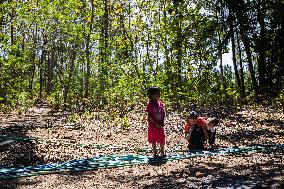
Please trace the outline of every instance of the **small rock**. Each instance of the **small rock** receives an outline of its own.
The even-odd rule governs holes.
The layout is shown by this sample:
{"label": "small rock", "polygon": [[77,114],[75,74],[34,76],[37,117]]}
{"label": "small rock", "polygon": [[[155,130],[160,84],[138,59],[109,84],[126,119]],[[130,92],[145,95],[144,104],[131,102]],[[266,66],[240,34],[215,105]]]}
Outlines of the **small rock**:
{"label": "small rock", "polygon": [[205,175],[205,173],[200,172],[196,172],[196,177],[199,178],[203,178]]}

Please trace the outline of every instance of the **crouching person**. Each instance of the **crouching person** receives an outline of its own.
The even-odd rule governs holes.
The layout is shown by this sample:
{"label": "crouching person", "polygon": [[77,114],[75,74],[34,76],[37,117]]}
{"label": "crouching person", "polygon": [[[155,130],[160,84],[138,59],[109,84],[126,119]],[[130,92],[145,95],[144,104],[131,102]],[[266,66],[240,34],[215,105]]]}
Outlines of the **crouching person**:
{"label": "crouching person", "polygon": [[188,142],[188,149],[191,150],[204,150],[204,146],[206,142],[208,139],[207,127],[207,123],[205,119],[201,117],[198,117],[197,113],[194,111],[192,111],[186,120],[184,126],[185,136]]}
{"label": "crouching person", "polygon": [[213,149],[215,147],[216,131],[216,126],[218,125],[219,121],[216,117],[211,117],[213,118],[209,118],[207,121],[207,125],[206,130],[208,134],[208,143],[210,148]]}

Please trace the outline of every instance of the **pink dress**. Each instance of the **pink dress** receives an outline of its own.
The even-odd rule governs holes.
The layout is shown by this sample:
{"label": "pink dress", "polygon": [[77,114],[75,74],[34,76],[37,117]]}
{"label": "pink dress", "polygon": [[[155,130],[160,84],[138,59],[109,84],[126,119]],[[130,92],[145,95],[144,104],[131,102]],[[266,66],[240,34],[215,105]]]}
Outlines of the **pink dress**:
{"label": "pink dress", "polygon": [[[156,142],[161,144],[165,144],[165,135],[164,128],[157,128],[154,123],[150,120],[148,118],[148,142],[150,143],[154,143]],[[145,111],[151,114],[155,119],[159,121],[164,120],[165,116],[164,105],[161,101],[158,101],[158,104],[151,100],[149,100]]]}

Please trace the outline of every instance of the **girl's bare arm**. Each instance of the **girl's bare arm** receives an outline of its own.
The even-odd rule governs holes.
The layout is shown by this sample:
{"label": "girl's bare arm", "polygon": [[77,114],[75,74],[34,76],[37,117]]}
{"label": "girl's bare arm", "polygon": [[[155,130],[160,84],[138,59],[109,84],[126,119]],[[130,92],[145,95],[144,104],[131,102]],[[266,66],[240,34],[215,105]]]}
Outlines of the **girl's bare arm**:
{"label": "girl's bare arm", "polygon": [[156,127],[157,123],[157,122],[155,118],[154,119],[154,115],[153,117],[152,114],[148,112],[148,119],[154,123]]}
{"label": "girl's bare arm", "polygon": [[164,120],[160,121],[156,120],[154,117],[153,115],[152,117],[152,114],[148,112],[148,119],[152,121],[154,123],[156,127],[163,127],[164,125]]}

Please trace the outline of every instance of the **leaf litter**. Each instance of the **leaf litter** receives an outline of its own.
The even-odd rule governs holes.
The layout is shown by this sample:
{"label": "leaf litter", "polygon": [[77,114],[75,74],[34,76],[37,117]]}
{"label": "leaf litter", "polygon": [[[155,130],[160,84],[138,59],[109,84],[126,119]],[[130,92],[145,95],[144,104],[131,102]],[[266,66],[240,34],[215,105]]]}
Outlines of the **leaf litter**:
{"label": "leaf litter", "polygon": [[[0,114],[1,121],[0,136],[8,136],[46,139],[42,141],[14,141],[10,142],[1,141],[0,160],[2,166],[35,165],[62,162],[73,159],[91,158],[98,155],[117,154],[122,155],[138,153],[151,156],[150,151],[139,152],[127,149],[132,147],[146,149],[150,149],[147,140],[147,133],[146,116],[139,111],[127,114],[129,127],[120,127],[122,122],[111,120],[101,117],[99,112],[90,113],[86,116],[74,116],[69,112],[53,112],[48,108],[34,108],[20,115],[14,113],[8,114]],[[283,151],[269,153],[257,153],[207,157],[198,157],[177,161],[171,161],[158,165],[137,165],[130,167],[107,169],[85,172],[47,175],[34,177],[20,178],[12,180],[0,180],[0,185],[10,188],[18,188],[23,189],[34,188],[232,188],[283,187],[284,174]],[[242,147],[257,144],[284,144],[284,113],[274,109],[264,107],[254,108],[250,107],[228,110],[228,108],[219,107],[214,109],[205,108],[196,110],[207,116],[216,116],[222,119],[218,129],[217,144],[222,147],[230,147],[235,146]],[[186,144],[182,131],[182,127],[187,111],[174,111],[167,114],[166,125],[166,149],[169,154],[174,149],[186,150]],[[114,148],[98,149],[93,147],[94,144],[99,145],[122,147],[126,148]]]}

